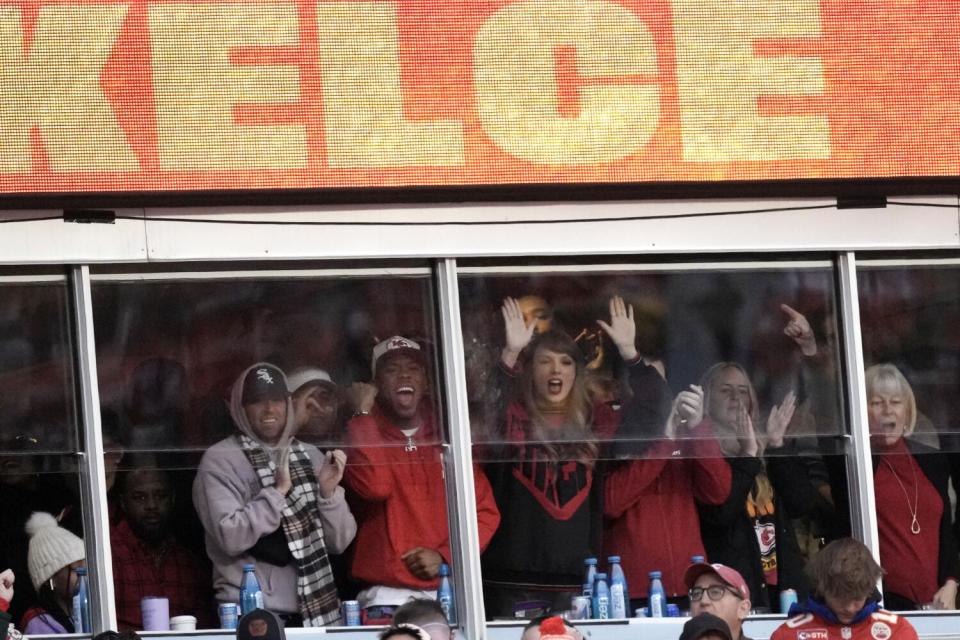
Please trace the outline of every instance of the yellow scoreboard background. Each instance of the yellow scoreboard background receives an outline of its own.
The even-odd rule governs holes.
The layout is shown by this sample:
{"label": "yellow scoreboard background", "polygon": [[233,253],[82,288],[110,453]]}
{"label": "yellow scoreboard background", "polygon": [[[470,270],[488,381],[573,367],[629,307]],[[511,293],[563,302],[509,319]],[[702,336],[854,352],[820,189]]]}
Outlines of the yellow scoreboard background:
{"label": "yellow scoreboard background", "polygon": [[245,1],[233,2],[0,0],[0,193],[356,188],[364,187],[760,180],[816,178],[951,176],[960,174],[960,6],[952,0],[631,0]]}

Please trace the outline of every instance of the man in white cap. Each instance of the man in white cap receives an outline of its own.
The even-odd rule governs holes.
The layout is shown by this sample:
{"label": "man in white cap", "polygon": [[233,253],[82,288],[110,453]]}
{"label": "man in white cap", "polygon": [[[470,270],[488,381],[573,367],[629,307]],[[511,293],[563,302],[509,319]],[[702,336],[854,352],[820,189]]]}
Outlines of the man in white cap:
{"label": "man in white cap", "polygon": [[[400,336],[394,336],[377,344],[373,351],[372,366],[377,392],[376,401],[369,413],[361,411],[349,423],[347,438],[352,447],[345,481],[362,506],[352,568],[352,577],[366,586],[357,597],[369,619],[382,620],[392,615],[392,608],[407,601],[410,597],[435,598],[440,564],[451,562],[442,463],[442,437],[429,393],[425,354],[417,342]],[[486,546],[500,521],[489,483],[480,468],[474,468],[481,551]]]}
{"label": "man in white cap", "polygon": [[327,371],[314,367],[302,367],[291,372],[287,377],[287,388],[291,395],[295,419],[297,438],[320,447],[324,447],[339,442],[341,438],[338,427],[338,403],[337,386]]}

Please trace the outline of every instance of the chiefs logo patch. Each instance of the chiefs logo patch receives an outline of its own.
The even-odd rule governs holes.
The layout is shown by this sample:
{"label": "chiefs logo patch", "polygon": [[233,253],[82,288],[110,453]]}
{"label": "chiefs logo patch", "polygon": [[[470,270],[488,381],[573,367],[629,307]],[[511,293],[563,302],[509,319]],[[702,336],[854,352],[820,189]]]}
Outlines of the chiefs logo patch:
{"label": "chiefs logo patch", "polygon": [[889,640],[892,635],[892,630],[885,622],[875,622],[871,628],[871,636],[876,640]]}
{"label": "chiefs logo patch", "polygon": [[828,640],[828,633],[826,629],[806,629],[806,630],[797,630],[797,640]]}

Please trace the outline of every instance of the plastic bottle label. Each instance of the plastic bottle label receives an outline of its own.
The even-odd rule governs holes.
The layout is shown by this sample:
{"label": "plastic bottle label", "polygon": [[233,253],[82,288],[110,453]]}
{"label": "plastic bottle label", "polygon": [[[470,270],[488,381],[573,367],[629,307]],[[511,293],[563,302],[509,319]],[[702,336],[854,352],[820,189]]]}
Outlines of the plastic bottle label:
{"label": "plastic bottle label", "polygon": [[610,606],[609,597],[601,595],[596,598],[597,607],[595,619],[610,619]]}
{"label": "plastic bottle label", "polygon": [[79,594],[72,597],[72,619],[75,628],[75,632],[82,633],[82,612]]}
{"label": "plastic bottle label", "polygon": [[664,611],[662,595],[658,593],[650,594],[649,603],[649,612],[651,617],[664,617]]}
{"label": "plastic bottle label", "polygon": [[611,616],[614,618],[626,618],[626,607],[624,590],[623,585],[615,582],[610,587],[610,598]]}
{"label": "plastic bottle label", "polygon": [[453,616],[453,612],[452,599],[447,596],[441,596],[439,599],[439,603],[441,608],[448,623],[452,620]]}

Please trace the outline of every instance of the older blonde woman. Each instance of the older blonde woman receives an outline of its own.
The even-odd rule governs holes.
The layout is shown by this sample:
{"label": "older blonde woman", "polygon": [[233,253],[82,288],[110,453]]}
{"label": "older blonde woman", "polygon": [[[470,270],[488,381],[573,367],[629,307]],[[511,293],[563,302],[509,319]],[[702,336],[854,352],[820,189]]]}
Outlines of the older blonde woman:
{"label": "older blonde woman", "polygon": [[957,545],[951,527],[948,492],[949,469],[946,462],[937,450],[909,438],[918,423],[916,401],[911,386],[901,372],[893,364],[878,364],[867,369],[865,374],[869,422],[874,457],[873,462],[881,564],[884,569],[884,598],[886,607],[895,610],[910,610],[929,603],[939,609],[955,609],[960,568],[958,564]]}

